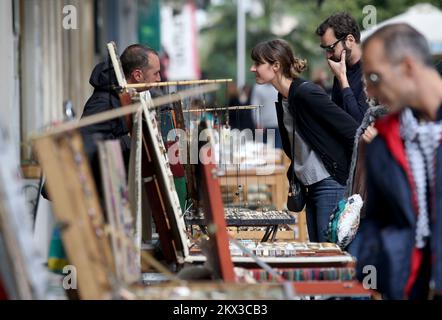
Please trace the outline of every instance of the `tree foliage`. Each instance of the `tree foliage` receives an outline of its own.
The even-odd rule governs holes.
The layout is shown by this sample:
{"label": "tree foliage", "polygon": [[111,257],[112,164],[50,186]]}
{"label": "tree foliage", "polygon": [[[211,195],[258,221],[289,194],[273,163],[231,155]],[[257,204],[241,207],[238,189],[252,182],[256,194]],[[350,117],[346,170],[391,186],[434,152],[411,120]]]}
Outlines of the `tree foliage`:
{"label": "tree foliage", "polygon": [[[307,59],[310,65],[308,72],[320,67],[326,68],[325,60],[319,47],[319,40],[315,33],[317,26],[330,15],[336,12],[345,11],[354,16],[361,26],[364,17],[363,8],[368,5],[374,5],[377,11],[377,23],[404,12],[410,7],[423,1],[409,0],[299,0],[294,1],[280,0],[255,0],[251,3],[262,6],[262,15],[258,17],[247,14],[247,41],[246,45],[247,65],[251,64],[249,54],[253,46],[259,42],[278,37],[272,33],[272,23],[287,16],[296,18],[298,22],[297,26],[285,35],[279,37],[289,41],[292,45],[296,55]],[[222,78],[227,77],[236,78],[236,36],[237,16],[236,18],[236,0],[225,0],[220,5],[206,5],[210,23],[201,31],[200,48],[202,68],[205,76],[211,78]],[[429,0],[425,3],[430,3],[439,8],[442,8],[442,0]],[[253,75],[248,73],[247,81],[250,85],[254,82]]]}

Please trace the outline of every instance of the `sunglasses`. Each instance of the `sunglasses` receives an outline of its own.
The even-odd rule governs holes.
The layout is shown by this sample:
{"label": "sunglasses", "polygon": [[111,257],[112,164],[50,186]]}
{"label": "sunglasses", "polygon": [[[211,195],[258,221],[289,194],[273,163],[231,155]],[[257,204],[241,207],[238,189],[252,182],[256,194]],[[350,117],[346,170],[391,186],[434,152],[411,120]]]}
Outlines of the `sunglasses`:
{"label": "sunglasses", "polygon": [[321,45],[319,46],[327,52],[330,53],[334,52],[335,47],[340,41],[344,40],[347,36],[348,35],[344,36],[337,40],[332,44],[328,46],[325,46]]}

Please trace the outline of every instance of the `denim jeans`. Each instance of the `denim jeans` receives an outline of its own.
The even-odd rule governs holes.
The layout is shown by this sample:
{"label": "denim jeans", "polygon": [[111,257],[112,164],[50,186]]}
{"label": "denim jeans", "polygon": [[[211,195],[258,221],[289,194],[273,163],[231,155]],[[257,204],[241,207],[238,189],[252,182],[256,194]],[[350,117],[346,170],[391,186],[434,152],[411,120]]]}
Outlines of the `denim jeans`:
{"label": "denim jeans", "polygon": [[335,208],[339,200],[343,198],[345,187],[337,182],[331,176],[307,187],[308,189],[306,203],[306,212],[307,226],[310,242],[327,242],[326,232],[328,227],[330,215]]}
{"label": "denim jeans", "polygon": [[361,241],[361,237],[359,232],[358,232],[353,240],[345,249],[348,253],[357,258],[359,253]]}

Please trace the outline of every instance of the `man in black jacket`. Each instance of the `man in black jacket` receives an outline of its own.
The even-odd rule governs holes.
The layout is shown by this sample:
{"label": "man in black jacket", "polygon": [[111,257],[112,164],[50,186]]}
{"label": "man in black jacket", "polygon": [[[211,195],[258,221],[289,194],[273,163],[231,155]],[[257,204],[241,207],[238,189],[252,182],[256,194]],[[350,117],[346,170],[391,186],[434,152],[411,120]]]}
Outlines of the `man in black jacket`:
{"label": "man in black jacket", "polygon": [[362,79],[362,74],[360,38],[360,31],[357,23],[354,18],[346,13],[338,13],[329,17],[317,28],[316,33],[320,38],[321,48],[325,50],[325,55],[330,68],[334,75],[334,79],[332,93],[332,100],[340,107],[348,113],[360,124],[369,106],[366,100],[366,96]]}
{"label": "man in black jacket", "polygon": [[[119,139],[121,144],[123,155],[127,165],[130,152],[130,141],[129,132],[124,118],[117,118],[86,127],[81,130],[83,137],[85,150],[90,162],[95,180],[99,189],[101,183],[96,140]],[[91,75],[89,83],[94,87],[94,92],[85,105],[82,116],[83,117],[110,110],[121,106],[119,99],[118,94],[114,88],[118,85],[114,69],[110,61],[108,60],[98,64],[94,69]],[[129,84],[138,83],[148,83],[161,81],[160,72],[160,63],[158,55],[156,51],[143,45],[135,44],[126,48],[120,57],[124,74]]]}
{"label": "man in black jacket", "polygon": [[[94,92],[85,105],[82,116],[83,117],[120,107],[120,103],[117,92],[113,89],[118,85],[112,63],[108,60],[98,64],[94,69],[91,75],[89,83],[94,87]],[[139,44],[135,44],[126,48],[121,56],[122,67],[128,84],[138,83],[155,82],[161,81],[160,74],[160,64],[158,54],[151,48]],[[123,154],[127,157],[130,149],[130,139],[128,130],[124,118],[118,118],[92,125],[82,129],[86,151],[89,157],[95,157],[97,149],[95,141],[95,137],[102,139],[120,139]]]}

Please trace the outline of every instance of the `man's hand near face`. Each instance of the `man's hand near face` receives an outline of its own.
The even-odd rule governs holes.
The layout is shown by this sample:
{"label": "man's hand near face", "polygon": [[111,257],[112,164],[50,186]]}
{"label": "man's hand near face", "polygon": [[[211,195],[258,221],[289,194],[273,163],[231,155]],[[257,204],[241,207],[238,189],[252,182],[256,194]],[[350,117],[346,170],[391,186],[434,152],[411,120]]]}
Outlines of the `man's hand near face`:
{"label": "man's hand near face", "polygon": [[329,65],[331,70],[338,80],[342,89],[343,89],[350,86],[349,85],[346,73],[346,50],[343,50],[341,54],[341,58],[339,62],[336,62],[330,59],[327,59]]}

